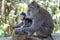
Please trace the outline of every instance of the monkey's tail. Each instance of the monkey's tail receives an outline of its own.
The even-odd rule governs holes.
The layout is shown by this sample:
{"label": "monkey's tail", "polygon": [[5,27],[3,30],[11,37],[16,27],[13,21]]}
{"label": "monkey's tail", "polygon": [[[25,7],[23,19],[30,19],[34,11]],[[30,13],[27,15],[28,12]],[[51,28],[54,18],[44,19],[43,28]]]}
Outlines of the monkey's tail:
{"label": "monkey's tail", "polygon": [[50,36],[49,34],[48,39],[49,40],[54,40],[51,34]]}

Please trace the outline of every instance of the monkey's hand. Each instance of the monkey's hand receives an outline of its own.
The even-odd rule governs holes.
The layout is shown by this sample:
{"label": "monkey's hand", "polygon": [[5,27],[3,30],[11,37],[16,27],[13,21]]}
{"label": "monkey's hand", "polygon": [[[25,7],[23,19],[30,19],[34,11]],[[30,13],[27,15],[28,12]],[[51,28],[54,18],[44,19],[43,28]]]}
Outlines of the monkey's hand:
{"label": "monkey's hand", "polygon": [[15,32],[15,34],[21,35],[25,35],[28,34],[20,29],[16,29]]}

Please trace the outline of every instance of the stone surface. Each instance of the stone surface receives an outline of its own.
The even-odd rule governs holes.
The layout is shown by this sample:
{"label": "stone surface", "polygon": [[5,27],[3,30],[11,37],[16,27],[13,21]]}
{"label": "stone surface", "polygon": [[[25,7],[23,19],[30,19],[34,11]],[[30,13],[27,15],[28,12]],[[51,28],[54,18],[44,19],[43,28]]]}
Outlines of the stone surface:
{"label": "stone surface", "polygon": [[12,40],[12,37],[3,37],[1,38],[0,39],[1,40]]}
{"label": "stone surface", "polygon": [[[60,34],[56,33],[54,34],[52,34],[52,35],[54,39],[55,40],[60,40]],[[0,38],[0,40],[13,40],[12,37],[2,37],[4,38]],[[21,40],[24,40],[22,38],[24,37],[22,36],[18,36],[22,39]],[[38,40],[36,39],[41,40],[37,38],[36,38],[33,40]],[[46,38],[45,40],[47,40]]]}

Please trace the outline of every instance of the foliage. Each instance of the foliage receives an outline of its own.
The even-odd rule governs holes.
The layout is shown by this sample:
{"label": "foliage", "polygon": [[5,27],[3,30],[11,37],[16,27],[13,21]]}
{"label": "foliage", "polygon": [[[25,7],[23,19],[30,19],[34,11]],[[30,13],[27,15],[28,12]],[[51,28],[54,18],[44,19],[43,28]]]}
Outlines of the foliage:
{"label": "foliage", "polygon": [[0,30],[0,37],[5,37],[6,35],[4,31]]}
{"label": "foliage", "polygon": [[9,25],[8,24],[4,24],[0,26],[0,37],[5,37],[6,35],[5,31],[8,27]]}

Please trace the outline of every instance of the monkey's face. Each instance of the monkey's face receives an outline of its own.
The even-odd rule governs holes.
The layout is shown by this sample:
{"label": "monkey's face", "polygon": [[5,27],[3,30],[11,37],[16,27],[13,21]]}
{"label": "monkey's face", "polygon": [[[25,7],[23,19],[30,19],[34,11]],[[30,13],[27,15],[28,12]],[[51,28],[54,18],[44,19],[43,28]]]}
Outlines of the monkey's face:
{"label": "monkey's face", "polygon": [[27,10],[27,14],[29,18],[34,18],[35,16],[35,14],[36,16],[39,11],[39,7],[38,9],[39,5],[36,3],[31,3],[30,5],[29,3]]}
{"label": "monkey's face", "polygon": [[20,19],[22,20],[26,17],[24,15],[20,15]]}

